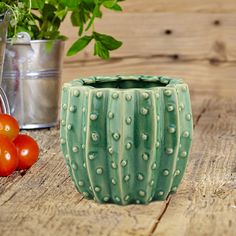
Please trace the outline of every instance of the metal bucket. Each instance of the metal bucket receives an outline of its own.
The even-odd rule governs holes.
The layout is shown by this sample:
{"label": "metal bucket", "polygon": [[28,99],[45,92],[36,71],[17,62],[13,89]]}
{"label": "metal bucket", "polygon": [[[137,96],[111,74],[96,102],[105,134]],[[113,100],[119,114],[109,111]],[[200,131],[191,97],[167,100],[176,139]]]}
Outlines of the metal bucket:
{"label": "metal bucket", "polygon": [[9,101],[11,114],[17,119],[21,128],[24,129],[45,128],[55,126],[58,122],[58,111],[60,92],[62,60],[63,56],[64,42],[59,40],[52,41],[42,40],[31,40],[26,38],[24,34],[18,36],[19,40],[13,43],[9,42],[7,43],[6,48],[2,85],[7,95]]}
{"label": "metal bucket", "polygon": [[6,95],[4,91],[1,87],[2,81],[2,76],[4,57],[5,53],[6,41],[8,24],[10,16],[10,14],[11,13],[7,12],[4,14],[0,15],[0,113],[10,113],[8,101]]}

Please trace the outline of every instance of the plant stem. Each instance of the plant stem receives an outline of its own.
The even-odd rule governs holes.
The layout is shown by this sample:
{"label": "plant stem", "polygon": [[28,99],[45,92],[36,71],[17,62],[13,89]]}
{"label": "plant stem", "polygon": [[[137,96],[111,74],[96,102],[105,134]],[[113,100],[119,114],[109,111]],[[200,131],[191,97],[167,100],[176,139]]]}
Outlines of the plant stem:
{"label": "plant stem", "polygon": [[96,31],[95,30],[95,25],[93,21],[92,26],[92,32]]}

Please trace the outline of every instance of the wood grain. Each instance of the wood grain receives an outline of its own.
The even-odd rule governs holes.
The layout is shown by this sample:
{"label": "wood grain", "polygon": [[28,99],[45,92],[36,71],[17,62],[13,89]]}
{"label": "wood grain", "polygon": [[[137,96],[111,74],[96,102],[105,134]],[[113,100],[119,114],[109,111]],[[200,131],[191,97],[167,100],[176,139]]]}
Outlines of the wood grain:
{"label": "wood grain", "polygon": [[195,94],[192,98],[193,111],[195,127],[194,143],[188,169],[183,182],[177,194],[169,202],[155,202],[145,206],[135,205],[123,207],[112,205],[100,205],[82,198],[80,194],[76,192],[68,175],[59,147],[59,134],[57,128],[43,131],[31,131],[30,135],[36,138],[41,148],[40,160],[27,172],[18,172],[7,178],[0,178],[0,228],[1,236],[14,235],[18,236],[50,235],[130,235],[161,235],[165,236],[174,235],[223,235],[230,236],[236,234],[233,226],[235,222],[235,160],[236,152],[235,145],[236,125],[235,121],[236,105],[235,101],[226,99],[220,100],[206,96]]}
{"label": "wood grain", "polygon": [[202,111],[197,118],[197,124],[195,129],[194,142],[188,168],[183,182],[177,194],[173,198],[165,214],[153,235],[217,235],[231,236],[236,235],[236,230],[235,226],[236,222],[236,180],[236,150],[235,146],[236,140],[236,122],[235,118],[236,110],[236,102],[233,100],[219,100],[214,99],[206,101]]}
{"label": "wood grain", "polygon": [[236,81],[235,77],[236,73],[236,64],[232,63],[225,63],[218,65],[209,65],[209,63],[205,61],[190,62],[182,61],[176,62],[169,58],[164,59],[159,57],[149,58],[144,58],[140,58],[114,59],[109,62],[97,61],[81,61],[75,64],[69,64],[64,68],[63,77],[64,82],[75,78],[84,77],[92,75],[97,75],[132,74],[139,74],[166,75],[184,79],[189,85],[191,92],[191,94],[198,93],[199,95],[208,94],[225,97],[230,97],[234,96],[236,87]]}
{"label": "wood grain", "polygon": [[221,12],[235,12],[236,8],[234,0],[179,0],[144,0],[146,1],[140,0],[127,0],[121,4],[123,7],[125,12],[187,12],[208,12],[212,13]]}
{"label": "wood grain", "polygon": [[[90,47],[76,57],[65,57],[63,79],[63,81],[68,81],[77,77],[93,75],[136,74],[156,74],[173,76],[183,78],[189,83],[191,87],[201,94],[209,93],[222,96],[233,97],[236,86],[236,81],[235,77],[236,71],[236,33],[235,29],[236,21],[236,15],[231,13],[223,14],[197,13],[150,13],[120,13],[116,15],[110,14],[105,15],[103,20],[97,24],[97,29],[103,32],[114,35],[125,43],[122,48],[112,53],[112,58],[108,63],[93,57]],[[66,23],[65,33],[71,35],[71,39],[66,43],[66,49],[75,38],[73,30]],[[219,21],[219,25],[214,22]]]}
{"label": "wood grain", "polygon": [[[111,34],[115,37],[123,41],[123,46],[118,50],[112,53],[112,58],[143,56],[151,57],[152,55],[167,56],[179,55],[182,59],[190,60],[215,59],[215,61],[234,61],[236,57],[236,47],[235,42],[236,34],[235,30],[236,20],[236,14],[232,13],[228,14],[190,13],[117,13],[113,14],[109,13],[104,15],[103,19],[96,22],[95,27],[96,30],[107,34]],[[69,46],[77,37],[77,31],[71,27],[68,18],[62,28],[65,35],[69,36],[69,39],[66,43],[66,50]],[[91,53],[92,46],[76,57],[66,57],[65,62],[76,61],[82,58],[87,60],[94,59]]]}
{"label": "wood grain", "polygon": [[[49,130],[35,131],[27,132],[37,140],[41,149],[40,159],[31,169],[26,172],[16,172],[8,178],[0,178],[0,228],[1,236],[16,235],[16,236],[49,235],[142,235],[147,235],[154,231],[162,216],[162,214],[166,207],[167,202],[155,202],[145,206],[134,205],[123,207],[112,205],[99,205],[92,201],[85,200],[74,188],[67,172],[60,148],[59,141],[59,133],[58,128]],[[193,96],[193,104],[194,108],[193,113],[196,118],[202,106],[201,101],[205,101],[202,99],[195,99],[198,97]]]}

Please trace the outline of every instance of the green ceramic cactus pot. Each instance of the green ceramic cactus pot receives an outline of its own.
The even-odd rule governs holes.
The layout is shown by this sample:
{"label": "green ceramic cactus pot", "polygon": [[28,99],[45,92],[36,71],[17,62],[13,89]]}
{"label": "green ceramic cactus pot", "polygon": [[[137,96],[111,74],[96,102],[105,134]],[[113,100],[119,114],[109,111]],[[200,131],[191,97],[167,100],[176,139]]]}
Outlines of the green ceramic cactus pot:
{"label": "green ceramic cactus pot", "polygon": [[193,130],[191,107],[188,86],[181,80],[157,76],[116,76],[114,77],[93,77],[77,80],[64,84],[62,96],[61,123],[61,146],[70,175],[78,191],[89,199],[94,199],[100,203],[114,203],[122,205],[134,203],[146,204],[154,200],[165,200],[169,194],[176,192],[184,173],[191,145]]}

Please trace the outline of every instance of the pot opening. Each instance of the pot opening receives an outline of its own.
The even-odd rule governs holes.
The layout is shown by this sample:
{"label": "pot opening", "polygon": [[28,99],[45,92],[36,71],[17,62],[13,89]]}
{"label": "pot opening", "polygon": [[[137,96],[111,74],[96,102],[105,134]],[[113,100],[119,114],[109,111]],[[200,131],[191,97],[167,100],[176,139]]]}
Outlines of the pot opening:
{"label": "pot opening", "polygon": [[110,88],[125,89],[144,88],[163,87],[167,86],[168,85],[163,83],[159,81],[152,82],[154,81],[144,81],[126,80],[121,80],[119,81],[111,81],[109,82],[97,81],[93,83],[85,84],[87,83],[83,84],[89,86],[96,88]]}

